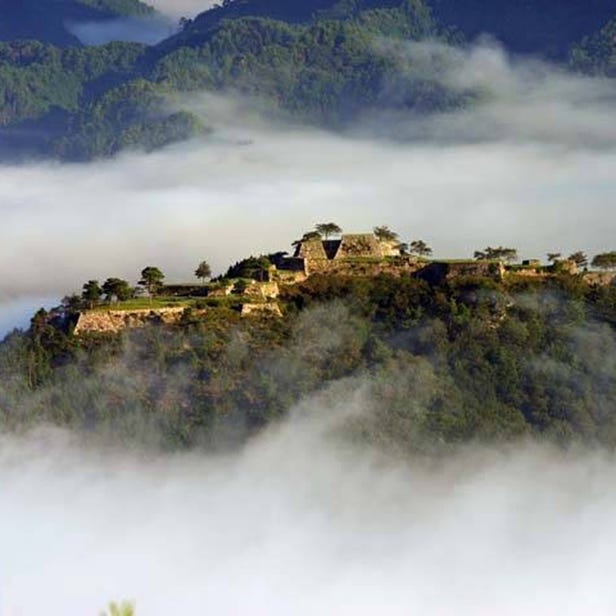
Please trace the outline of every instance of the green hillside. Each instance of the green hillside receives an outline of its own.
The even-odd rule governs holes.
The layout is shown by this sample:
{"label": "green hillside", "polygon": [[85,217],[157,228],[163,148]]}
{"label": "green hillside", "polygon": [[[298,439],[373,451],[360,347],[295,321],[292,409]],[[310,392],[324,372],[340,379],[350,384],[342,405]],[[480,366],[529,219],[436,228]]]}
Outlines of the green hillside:
{"label": "green hillside", "polygon": [[[487,5],[481,0],[453,3],[443,0],[312,0],[298,4],[276,0],[234,0],[187,21],[180,33],[153,47],[114,44],[93,48],[64,48],[41,43],[7,42],[0,45],[0,154],[5,158],[20,154],[81,160],[110,155],[125,147],[153,148],[206,130],[201,121],[180,107],[171,112],[177,94],[201,90],[230,91],[255,96],[270,104],[271,111],[282,111],[298,120],[339,129],[365,111],[394,109],[428,113],[471,104],[478,92],[447,91],[435,78],[416,70],[412,54],[395,52],[396,42],[436,39],[455,44],[481,31],[491,31],[508,40],[512,48],[546,56],[560,56],[570,47],[573,68],[611,75],[613,71],[614,21],[605,26],[605,19],[616,12],[616,0],[583,6],[578,0],[549,5],[541,0],[521,4],[511,1]],[[36,4],[36,11],[55,6],[64,18],[74,10],[129,14],[150,11],[145,5],[131,2],[92,2],[85,4]],[[46,23],[41,15],[36,23]]]}
{"label": "green hillside", "polygon": [[[147,50],[133,45],[117,45],[69,52],[46,47],[44,53],[31,54],[25,59],[21,44],[5,44],[0,71],[5,74],[4,102],[0,104],[4,126],[14,128],[27,120],[45,128],[51,113],[60,110],[68,117],[64,127],[53,126],[43,146],[48,153],[73,159],[84,159],[109,154],[117,149],[109,146],[118,131],[128,131],[133,137],[122,141],[128,145],[141,145],[149,119],[163,108],[154,103],[173,93],[205,89],[216,90],[229,89],[258,96],[270,101],[272,107],[293,113],[300,119],[336,126],[352,118],[358,111],[386,106],[426,109],[440,108],[461,102],[437,85],[418,78],[392,54],[385,53],[374,43],[380,37],[416,40],[428,37],[448,37],[439,31],[424,3],[406,1],[393,8],[360,11],[353,18],[343,20],[321,19],[303,25],[252,17],[224,21],[204,32],[197,23],[188,24],[180,36],[158,47]],[[100,60],[101,71],[108,53],[121,53],[123,61],[93,82],[78,68],[92,56]],[[174,121],[171,133],[185,136],[189,127],[198,125],[195,119],[187,123],[184,113],[181,128]],[[40,75],[49,76],[41,84]],[[16,101],[12,92],[20,92]]]}
{"label": "green hillside", "polygon": [[91,433],[107,434],[124,443],[147,439],[165,447],[224,446],[284,417],[297,401],[311,395],[356,396],[359,390],[367,412],[349,419],[342,434],[386,448],[389,453],[438,453],[468,442],[501,442],[530,437],[566,445],[576,443],[616,445],[616,379],[610,359],[616,350],[616,288],[588,286],[579,276],[559,275],[549,281],[513,279],[501,283],[482,277],[469,277],[432,284],[417,278],[384,274],[373,276],[314,275],[303,283],[282,289],[283,318],[259,317],[242,318],[231,303],[197,302],[173,325],[153,325],[119,334],[71,335],[62,318],[38,312],[28,332],[10,334],[0,346],[0,427],[18,428],[42,421]]}

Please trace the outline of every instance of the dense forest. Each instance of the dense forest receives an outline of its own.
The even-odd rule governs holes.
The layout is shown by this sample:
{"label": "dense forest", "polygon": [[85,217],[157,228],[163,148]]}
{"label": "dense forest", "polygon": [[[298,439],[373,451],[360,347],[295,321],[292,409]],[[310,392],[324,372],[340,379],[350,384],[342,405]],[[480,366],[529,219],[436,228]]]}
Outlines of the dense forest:
{"label": "dense forest", "polygon": [[[182,23],[182,31],[156,46],[116,43],[90,48],[79,46],[55,46],[43,41],[10,41],[0,44],[0,149],[5,158],[20,155],[44,155],[77,161],[111,155],[128,146],[150,149],[208,131],[207,121],[182,107],[176,96],[195,91],[230,91],[257,97],[274,112],[281,111],[299,120],[339,129],[363,113],[372,110],[401,109],[423,114],[473,104],[479,93],[450,91],[436,79],[415,68],[412,53],[401,56],[387,49],[396,41],[436,40],[458,46],[484,30],[502,38],[512,49],[566,61],[572,69],[612,76],[614,51],[613,20],[616,3],[547,3],[536,0],[521,7],[516,3],[458,2],[411,0],[314,0],[300,4],[273,0],[233,0]],[[86,8],[126,14],[146,12],[138,2],[82,3]],[[63,6],[53,5],[58,15],[65,15]],[[501,5],[506,6],[507,19],[501,19]]]}
{"label": "dense forest", "polygon": [[296,402],[313,395],[317,409],[321,400],[357,400],[366,411],[350,418],[343,430],[348,438],[366,440],[391,452],[431,454],[449,450],[469,441],[491,442],[530,438],[546,439],[562,445],[578,442],[616,446],[616,374],[612,366],[616,355],[616,288],[590,286],[577,276],[565,275],[546,282],[512,278],[503,283],[481,278],[462,278],[433,285],[412,277],[383,276],[348,278],[317,274],[301,284],[287,288],[282,298],[285,318],[242,318],[230,307],[221,306],[198,316],[188,310],[180,324],[153,326],[120,334],[75,336],[42,313],[34,317],[29,331],[10,334],[0,346],[0,415],[2,424],[15,430],[41,420],[130,443],[145,443],[172,449],[190,446],[227,447],[285,416]]}

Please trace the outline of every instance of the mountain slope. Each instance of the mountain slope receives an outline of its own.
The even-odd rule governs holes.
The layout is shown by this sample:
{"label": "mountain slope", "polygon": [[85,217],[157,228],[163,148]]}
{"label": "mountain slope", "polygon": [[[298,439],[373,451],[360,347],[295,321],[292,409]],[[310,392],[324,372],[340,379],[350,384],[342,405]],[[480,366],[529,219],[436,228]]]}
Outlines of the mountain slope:
{"label": "mountain slope", "polygon": [[33,39],[57,45],[79,45],[78,39],[66,30],[65,23],[72,21],[95,21],[124,16],[147,16],[155,12],[152,8],[139,0],[0,0],[0,40],[9,41],[24,39]]}
{"label": "mountain slope", "polygon": [[[563,59],[572,44],[598,31],[616,14],[616,0],[499,0],[428,0],[427,4],[434,17],[442,26],[455,28],[471,39],[483,34],[493,35],[514,52],[529,53]],[[340,19],[354,17],[362,10],[400,6],[400,0],[306,0],[302,2],[290,2],[286,0],[232,0],[222,6],[203,13],[193,20],[192,26],[204,32],[211,29],[224,19],[235,19],[248,16],[265,17],[295,23],[309,21],[315,17]],[[414,10],[422,3],[408,0],[406,4]]]}
{"label": "mountain slope", "polygon": [[[398,59],[374,43],[381,37],[416,40],[441,36],[425,5],[417,0],[400,2],[393,8],[360,11],[351,20],[320,19],[302,25],[260,18],[225,19],[205,32],[196,24],[186,26],[182,37],[133,57],[133,66],[106,89],[94,96],[91,86],[76,89],[69,101],[57,96],[52,102],[70,115],[66,131],[52,151],[59,156],[82,159],[113,153],[116,147],[109,148],[120,120],[121,130],[143,136],[142,130],[130,131],[129,120],[141,126],[152,116],[161,116],[164,106],[161,102],[166,95],[176,92],[231,89],[269,101],[274,109],[282,109],[304,120],[335,125],[345,121],[366,108],[388,105],[428,109],[451,104],[448,94],[434,84],[419,83],[412,75],[403,75]],[[17,85],[9,85],[4,94],[4,125],[14,127],[24,120],[45,122],[45,114],[53,112],[49,94],[38,91],[35,82],[19,89],[25,96],[19,109],[11,104],[10,91],[18,87],[20,78],[46,73],[55,63],[36,56],[25,65],[12,44],[6,47],[4,68],[0,60],[0,69]],[[184,123],[178,134],[185,135],[187,125],[185,116],[181,116]],[[55,91],[59,78],[50,82],[51,89]],[[64,78],[70,80],[74,76],[69,69]],[[105,48],[97,48],[102,56]],[[387,86],[387,98],[382,96]]]}
{"label": "mountain slope", "polygon": [[[277,0],[236,0],[205,12],[185,24],[181,32],[156,46],[120,45],[68,50],[22,43],[6,43],[0,47],[0,136],[9,154],[24,147],[31,153],[81,160],[113,154],[124,146],[153,147],[203,131],[203,126],[194,115],[169,111],[168,97],[188,91],[231,91],[268,101],[273,111],[283,110],[297,119],[338,128],[367,110],[409,109],[422,113],[443,110],[471,102],[477,93],[447,90],[437,79],[418,69],[404,42],[435,38],[454,44],[463,38],[449,26],[459,25],[468,37],[486,30],[510,42],[512,49],[559,57],[591,27],[616,13],[616,0],[592,0],[583,7],[580,0],[566,0],[555,5],[544,0],[513,1],[490,3],[485,0],[394,0],[310,0],[300,3]],[[614,48],[612,31],[608,25],[596,35],[592,30],[574,50],[574,67],[609,74]],[[81,10],[143,10],[131,0],[108,0],[96,9],[72,0],[56,0],[55,6],[79,6]]]}

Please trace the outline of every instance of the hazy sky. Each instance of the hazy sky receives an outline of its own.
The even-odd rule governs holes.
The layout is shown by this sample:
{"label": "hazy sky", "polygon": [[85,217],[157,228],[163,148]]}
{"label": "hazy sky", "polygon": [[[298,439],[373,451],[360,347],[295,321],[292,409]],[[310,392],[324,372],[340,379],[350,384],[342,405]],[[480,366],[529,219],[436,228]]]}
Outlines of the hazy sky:
{"label": "hazy sky", "polygon": [[186,16],[187,17],[192,17],[212,7],[216,2],[212,0],[151,0],[147,3],[164,13],[176,17]]}
{"label": "hazy sky", "polygon": [[374,225],[386,224],[399,232],[404,240],[422,238],[434,247],[436,257],[466,257],[490,244],[514,245],[523,257],[543,257],[548,250],[566,252],[582,249],[592,253],[614,248],[616,184],[616,131],[612,120],[616,88],[609,82],[571,77],[537,63],[512,62],[499,49],[487,45],[462,53],[428,45],[385,52],[424,58],[425,71],[440,53],[451,57],[440,77],[452,86],[481,85],[489,94],[477,108],[421,119],[407,115],[366,117],[346,136],[267,122],[252,110],[250,103],[204,96],[186,100],[186,106],[201,113],[216,130],[212,139],[181,144],[153,154],[128,153],[112,160],[83,164],[42,163],[0,167],[0,301],[21,296],[61,295],[79,289],[86,279],[121,275],[134,283],[144,265],[160,265],[170,280],[188,281],[199,261],[208,259],[218,274],[232,262],[250,254],[289,249],[291,242],[318,222],[333,219],[349,232],[369,231]]}

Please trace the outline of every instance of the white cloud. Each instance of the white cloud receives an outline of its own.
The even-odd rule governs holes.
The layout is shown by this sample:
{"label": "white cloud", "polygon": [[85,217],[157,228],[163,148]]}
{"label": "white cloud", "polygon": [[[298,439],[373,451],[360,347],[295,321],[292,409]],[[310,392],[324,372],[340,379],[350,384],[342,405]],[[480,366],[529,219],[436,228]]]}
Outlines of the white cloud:
{"label": "white cloud", "polygon": [[305,403],[293,420],[264,434],[241,452],[216,458],[194,454],[160,457],[81,445],[66,435],[45,432],[20,438],[0,436],[0,540],[4,549],[0,565],[0,614],[94,614],[113,598],[135,598],[138,614],[204,614],[332,615],[473,614],[610,614],[616,601],[611,573],[615,564],[613,518],[616,513],[615,462],[608,456],[564,454],[530,448],[504,453],[477,450],[426,468],[420,463],[395,463],[337,441],[311,412],[328,417],[350,406],[359,411],[362,397],[357,395],[336,410]]}

